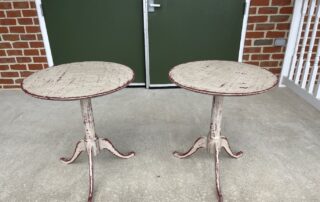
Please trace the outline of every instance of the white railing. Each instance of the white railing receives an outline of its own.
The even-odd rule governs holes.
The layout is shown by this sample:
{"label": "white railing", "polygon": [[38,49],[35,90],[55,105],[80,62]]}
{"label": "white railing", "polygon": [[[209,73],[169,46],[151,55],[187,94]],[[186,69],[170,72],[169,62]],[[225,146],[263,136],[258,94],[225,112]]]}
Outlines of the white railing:
{"label": "white railing", "polygon": [[[279,85],[288,87],[307,100],[311,104],[320,110],[320,77],[318,76],[319,70],[320,44],[319,33],[318,29],[320,16],[320,0],[317,4],[317,0],[296,0],[295,3],[290,32],[284,61]],[[316,39],[318,40],[317,49],[315,53],[314,51]]]}

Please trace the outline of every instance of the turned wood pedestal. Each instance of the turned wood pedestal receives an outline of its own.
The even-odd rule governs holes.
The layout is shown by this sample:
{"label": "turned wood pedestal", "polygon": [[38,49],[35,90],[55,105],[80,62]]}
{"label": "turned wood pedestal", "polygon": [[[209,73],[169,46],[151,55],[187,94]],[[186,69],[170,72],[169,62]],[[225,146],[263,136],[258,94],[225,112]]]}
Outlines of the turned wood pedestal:
{"label": "turned wood pedestal", "polygon": [[106,149],[116,156],[125,159],[127,159],[135,155],[134,152],[123,154],[118,151],[108,139],[98,137],[95,131],[94,119],[92,109],[91,98],[109,94],[122,89],[128,85],[134,78],[134,74],[132,70],[124,65],[108,62],[81,62],[79,63],[71,63],[49,68],[35,73],[23,81],[22,88],[26,93],[37,98],[49,100],[69,101],[76,100],[80,100],[81,109],[85,132],[85,137],[79,141],[76,145],[74,152],[70,158],[59,158],[64,164],[69,164],[74,162],[82,152],[87,152],[89,161],[89,193],[88,200],[89,202],[93,201],[94,178],[93,169],[93,156],[96,156],[101,150]]}
{"label": "turned wood pedestal", "polygon": [[219,202],[223,202],[223,197],[220,184],[219,155],[222,147],[232,158],[238,158],[242,156],[242,152],[233,153],[228,142],[227,138],[221,135],[222,107],[224,96],[241,96],[258,94],[266,91],[274,87],[277,83],[277,78],[272,73],[258,67],[251,65],[228,61],[198,61],[182,64],[177,66],[172,69],[169,74],[170,80],[179,86],[188,90],[213,96],[210,130],[208,135],[206,136],[199,137],[188,151],[184,153],[176,152],[178,151],[173,152],[174,156],[181,159],[188,157],[195,153],[198,149],[203,148],[207,149],[210,154],[214,155],[215,161],[215,173],[217,197]]}

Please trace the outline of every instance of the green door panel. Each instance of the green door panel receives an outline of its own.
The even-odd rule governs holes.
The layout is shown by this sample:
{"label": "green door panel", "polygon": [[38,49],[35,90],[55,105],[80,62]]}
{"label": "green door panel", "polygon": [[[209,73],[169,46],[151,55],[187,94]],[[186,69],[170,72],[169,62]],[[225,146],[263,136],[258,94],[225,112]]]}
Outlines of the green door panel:
{"label": "green door panel", "polygon": [[150,76],[151,84],[165,84],[170,83],[168,79],[168,72],[173,66],[190,61],[211,59],[228,60],[237,61],[239,52],[245,0],[155,0],[155,3],[161,4],[161,8],[156,8],[155,12],[149,14],[149,28],[150,50]]}
{"label": "green door panel", "polygon": [[42,4],[53,58],[55,65],[78,61],[108,61],[120,63],[129,66],[134,70],[136,75],[135,82],[145,82],[144,44],[143,25],[143,15],[142,0],[95,0],[91,1],[85,0],[42,0]]}

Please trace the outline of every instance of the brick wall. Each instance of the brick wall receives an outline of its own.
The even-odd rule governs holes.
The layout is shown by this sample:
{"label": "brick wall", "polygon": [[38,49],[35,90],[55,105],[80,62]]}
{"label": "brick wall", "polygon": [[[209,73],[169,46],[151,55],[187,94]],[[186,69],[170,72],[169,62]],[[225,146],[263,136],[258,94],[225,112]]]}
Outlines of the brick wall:
{"label": "brick wall", "polygon": [[[18,88],[22,79],[34,72],[47,67],[46,57],[35,6],[34,0],[24,1],[0,1],[0,89],[14,88]],[[244,54],[244,62],[255,64],[269,69],[276,74],[280,73],[285,50],[285,47],[277,47],[273,46],[275,38],[287,38],[290,24],[293,4],[293,0],[251,0],[250,15],[248,21],[248,28],[245,45]]]}
{"label": "brick wall", "polygon": [[244,62],[254,64],[269,69],[276,74],[280,74],[285,52],[285,47],[278,47],[274,46],[274,40],[277,38],[283,38],[287,39],[288,37],[292,14],[293,8],[293,0],[252,0],[251,2],[250,13],[248,21],[246,40],[245,43],[244,56],[243,58]]}

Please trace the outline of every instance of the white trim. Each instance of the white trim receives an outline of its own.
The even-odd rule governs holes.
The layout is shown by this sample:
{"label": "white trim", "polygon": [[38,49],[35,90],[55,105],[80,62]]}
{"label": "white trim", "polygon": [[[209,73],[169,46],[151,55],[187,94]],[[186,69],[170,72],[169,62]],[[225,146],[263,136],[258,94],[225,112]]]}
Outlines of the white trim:
{"label": "white trim", "polygon": [[36,5],[37,15],[38,15],[40,27],[41,32],[44,44],[45,52],[46,52],[46,56],[49,68],[50,67],[54,65],[52,55],[51,49],[49,41],[49,39],[46,26],[45,20],[43,15],[42,4],[41,0],[37,0],[35,1]]}
{"label": "white trim", "polygon": [[139,86],[143,87],[147,84],[143,83],[132,83],[130,84],[129,85],[129,86],[136,87],[141,87]]}
{"label": "white trim", "polygon": [[149,88],[150,86],[151,88],[154,87],[177,87],[177,85],[175,84],[150,84]]}
{"label": "white trim", "polygon": [[319,110],[320,110],[320,99],[315,98],[315,96],[310,94],[306,91],[303,89],[293,81],[288,79],[289,78],[285,77],[283,79],[283,83],[297,94],[307,101],[308,103],[312,105]]}
{"label": "white trim", "polygon": [[300,0],[296,0],[294,5],[294,9],[292,18],[291,27],[289,34],[289,37],[287,42],[287,46],[284,59],[280,78],[279,85],[280,87],[284,87],[283,78],[286,77],[290,77],[291,71],[293,72],[293,67],[291,68],[293,60],[297,61],[296,60],[296,58],[294,58],[295,53],[297,49],[297,41],[299,37],[300,39],[300,31],[302,27],[301,22],[301,17],[303,13],[301,11],[304,1]]}
{"label": "white trim", "polygon": [[146,88],[148,89],[150,86],[150,57],[149,40],[149,30],[148,23],[149,25],[148,14],[149,16],[148,9],[148,0],[143,0],[143,15],[144,33],[144,38],[145,56],[145,76]]}
{"label": "white trim", "polygon": [[251,1],[252,0],[246,0],[245,7],[245,12],[243,18],[242,29],[241,34],[241,38],[239,51],[238,62],[242,62],[243,60],[243,55],[245,43],[246,36],[247,30],[247,26],[248,22],[249,12]]}

